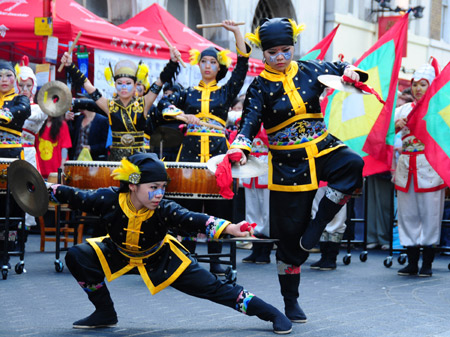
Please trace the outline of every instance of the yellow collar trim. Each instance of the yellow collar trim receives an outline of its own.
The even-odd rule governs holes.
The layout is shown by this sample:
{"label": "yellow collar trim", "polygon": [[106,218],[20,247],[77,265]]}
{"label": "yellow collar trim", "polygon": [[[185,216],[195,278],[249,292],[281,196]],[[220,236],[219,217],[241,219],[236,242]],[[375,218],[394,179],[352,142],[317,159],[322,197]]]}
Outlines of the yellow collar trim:
{"label": "yellow collar trim", "polygon": [[296,87],[293,79],[298,73],[298,62],[291,62],[287,69],[285,73],[280,72],[272,68],[266,64],[264,70],[260,75],[261,77],[273,82],[282,82],[285,93],[288,97],[292,106],[292,110],[294,111],[296,115],[305,114],[307,113],[305,104],[299,92],[300,87]]}
{"label": "yellow collar trim", "polygon": [[292,61],[289,65],[284,73],[276,70],[268,65],[269,64],[265,64],[265,69],[261,72],[260,76],[270,81],[283,81],[287,78],[291,79],[297,74],[298,70],[298,63],[294,61]]}
{"label": "yellow collar trim", "polygon": [[123,229],[127,232],[126,236],[126,240],[122,244],[126,246],[126,249],[133,250],[140,250],[139,241],[140,234],[142,234],[141,227],[143,222],[150,218],[154,214],[154,210],[150,210],[146,208],[136,211],[130,200],[130,192],[126,193],[119,193],[119,204],[122,210],[128,218],[128,226]]}

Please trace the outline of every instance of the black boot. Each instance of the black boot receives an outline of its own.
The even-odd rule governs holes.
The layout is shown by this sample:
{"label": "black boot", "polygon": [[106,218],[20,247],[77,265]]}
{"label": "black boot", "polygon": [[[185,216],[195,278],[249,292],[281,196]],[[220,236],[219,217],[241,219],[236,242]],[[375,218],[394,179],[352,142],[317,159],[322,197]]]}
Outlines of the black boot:
{"label": "black boot", "polygon": [[[210,272],[216,275],[223,276],[226,274],[226,270],[222,268],[221,264],[213,261],[219,261],[219,257],[214,257],[210,259],[212,261],[210,265]],[[221,253],[222,251],[222,243],[218,242],[208,242],[208,254],[215,253]]]}
{"label": "black boot", "polygon": [[271,305],[265,302],[259,298],[254,295],[248,303],[247,311],[247,315],[252,316],[256,316],[261,319],[267,321],[271,321],[273,324],[273,329],[274,333],[279,334],[289,334],[292,330],[292,324],[290,320],[277,309]]}
{"label": "black boot", "polygon": [[255,262],[257,264],[268,264],[271,262],[270,257],[271,252],[273,247],[273,243],[259,243],[256,245],[260,246],[260,248],[259,255],[256,257]]}
{"label": "black boot", "polygon": [[407,251],[408,261],[408,265],[402,269],[398,270],[398,275],[404,276],[408,276],[417,275],[418,271],[418,262],[420,255],[420,247],[416,246],[408,246],[410,247],[406,247]]}
{"label": "black boot", "polygon": [[314,219],[311,220],[300,240],[300,246],[303,250],[308,251],[312,250],[317,243],[318,243],[323,232],[328,223],[331,221],[344,205],[345,204],[338,204],[329,199],[328,197],[324,196],[319,203],[318,210]]}
{"label": "black boot", "polygon": [[339,253],[339,249],[340,243],[334,242],[328,242],[328,247],[327,252],[325,256],[324,262],[322,264],[319,269],[323,271],[327,271],[336,269],[337,265],[336,263],[337,257]]}
{"label": "black boot", "polygon": [[85,318],[79,320],[73,323],[73,328],[81,328],[85,329],[100,328],[111,327],[116,325],[118,321],[116,311],[115,313],[114,307],[109,291],[104,284],[102,287],[98,289],[88,293],[89,300],[93,303],[96,309],[92,314]]}
{"label": "black boot", "polygon": [[328,246],[328,241],[322,242],[323,241],[319,242],[319,243],[321,255],[320,259],[316,262],[310,265],[310,268],[313,269],[317,270],[321,269],[322,264],[325,262]]}
{"label": "black boot", "polygon": [[304,323],[307,321],[307,317],[299,305],[297,299],[299,296],[299,292],[298,290],[300,282],[300,274],[290,274],[288,275],[278,275],[280,285],[281,289],[281,293],[283,297],[285,305],[285,313],[288,318],[293,322],[298,323]]}
{"label": "black boot", "polygon": [[423,247],[422,266],[420,269],[419,274],[420,277],[431,277],[432,275],[432,263],[434,260],[435,252],[433,248],[431,247]]}
{"label": "black boot", "polygon": [[260,244],[256,243],[253,243],[252,247],[251,251],[252,250],[251,254],[243,259],[242,260],[243,263],[254,263],[256,262],[256,258],[259,256],[261,248]]}

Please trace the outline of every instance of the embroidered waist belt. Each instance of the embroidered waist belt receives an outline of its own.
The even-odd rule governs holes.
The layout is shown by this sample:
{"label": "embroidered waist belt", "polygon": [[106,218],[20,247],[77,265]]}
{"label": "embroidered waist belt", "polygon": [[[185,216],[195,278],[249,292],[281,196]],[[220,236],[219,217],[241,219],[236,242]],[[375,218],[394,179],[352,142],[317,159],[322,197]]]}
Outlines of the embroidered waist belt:
{"label": "embroidered waist belt", "polygon": [[114,148],[139,148],[144,146],[144,132],[142,131],[140,132],[112,132],[112,137],[113,141],[111,147]]}
{"label": "embroidered waist belt", "polygon": [[326,125],[324,121],[316,121],[300,120],[293,123],[286,127],[268,135],[269,148],[280,146],[297,146],[301,144],[313,141],[327,134],[327,130]]}

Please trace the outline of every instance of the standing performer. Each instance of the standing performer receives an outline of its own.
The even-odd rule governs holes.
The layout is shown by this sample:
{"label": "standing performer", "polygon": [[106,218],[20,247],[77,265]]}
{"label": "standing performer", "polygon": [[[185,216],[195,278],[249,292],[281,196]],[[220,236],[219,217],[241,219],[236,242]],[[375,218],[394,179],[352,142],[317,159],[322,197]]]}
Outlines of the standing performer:
{"label": "standing performer", "polygon": [[[268,187],[270,191],[270,225],[271,237],[278,239],[276,256],[281,293],[284,299],[286,316],[294,322],[306,323],[306,316],[298,303],[301,265],[305,262],[311,249],[317,244],[325,227],[350,198],[353,191],[362,185],[363,159],[327,131],[319,105],[319,97],[325,87],[316,78],[323,74],[345,75],[354,80],[359,80],[359,76],[349,65],[340,62],[333,63],[314,60],[292,62],[294,47],[298,35],[303,29],[302,25],[298,26],[292,19],[284,18],[266,19],[261,21],[254,34],[246,34],[248,38],[263,50],[265,69],[252,83],[247,91],[241,123],[236,137],[228,153],[241,152],[241,165],[246,163],[246,156],[251,150],[252,140],[258,132],[262,122],[267,133],[269,145],[269,174]],[[327,190],[319,205],[315,218],[311,220],[311,206],[320,181],[328,181]]]}
{"label": "standing performer", "polygon": [[[31,114],[29,118],[25,120],[22,130],[22,143],[24,154],[24,159],[38,169],[36,156],[35,141],[36,135],[39,131],[46,120],[47,116],[40,108],[38,104],[34,103],[34,99],[37,88],[37,79],[32,69],[28,65],[28,57],[24,56],[22,60],[22,65],[19,69],[17,76],[17,86],[19,94],[26,96],[30,100],[31,106]],[[35,217],[25,213],[25,223],[28,227],[36,225]]]}
{"label": "standing performer", "polygon": [[97,328],[114,326],[118,321],[115,309],[104,279],[111,281],[137,268],[152,295],[169,286],[192,296],[211,300],[216,303],[224,305],[251,316],[255,315],[264,320],[273,322],[274,333],[287,334],[292,330],[292,324],[281,312],[252,294],[239,285],[226,284],[202,267],[176,239],[167,232],[178,227],[191,232],[204,231],[209,238],[217,239],[225,234],[241,237],[247,236],[252,230],[248,223],[232,224],[228,221],[201,213],[192,212],[169,200],[163,199],[168,178],[164,163],[160,161],[154,153],[139,153],[122,160],[121,167],[113,172],[114,179],[121,180],[121,188],[105,188],[94,191],[86,191],[62,185],[53,185],[51,197],[61,203],[68,203],[72,209],[77,209],[100,216],[102,224],[108,232],[107,236],[89,239],[87,243],[71,247],[66,256],[66,262],[69,269],[96,308],[93,314],[74,323],[73,328]]}
{"label": "standing performer", "polygon": [[23,159],[22,144],[22,128],[25,121],[31,114],[30,102],[27,96],[16,94],[14,86],[16,79],[16,73],[14,68],[10,62],[2,60],[0,60],[0,157],[7,158],[19,158]]}
{"label": "standing performer", "polygon": [[[225,85],[218,87],[217,83],[226,76],[231,60],[227,55],[227,50],[220,51],[213,47],[206,48],[201,53],[197,50],[190,50],[192,65],[199,64],[202,79],[198,86],[180,90],[167,97],[163,97],[157,105],[166,120],[180,114],[188,120],[187,130],[177,157],[176,162],[197,162],[206,163],[211,157],[226,153],[229,147],[225,132],[226,123],[229,107],[243,86],[248,68],[248,59],[252,49],[246,44],[238,26],[232,21],[227,20],[222,22],[223,27],[235,35],[238,60],[230,78]],[[220,217],[231,218],[232,212],[232,201],[224,200],[190,200],[186,199],[178,202],[185,207],[198,212],[213,213]],[[221,246],[217,243],[208,243],[208,253],[221,253]],[[211,270],[217,274],[224,274],[224,270],[217,264],[211,264]],[[223,127],[223,131],[198,124],[201,121]],[[191,252],[195,252],[195,241],[190,241],[190,245]],[[169,105],[174,105],[183,111],[169,109]]]}
{"label": "standing performer", "polygon": [[[444,207],[445,191],[446,186],[443,180],[431,166],[424,155],[424,144],[414,136],[406,126],[408,117],[416,103],[423,97],[436,75],[435,69],[429,64],[425,64],[415,72],[411,81],[411,86],[414,102],[405,104],[397,109],[395,115],[395,123],[396,131],[401,133],[402,143],[402,152],[399,157],[395,174],[395,187],[397,191],[398,209],[398,225],[400,242],[402,246],[406,247],[408,258],[408,265],[398,271],[398,275],[406,276],[419,274],[419,276],[426,277],[432,276],[432,264],[435,253],[432,245],[439,244]],[[423,249],[423,262],[419,272],[418,266],[421,245]]]}
{"label": "standing performer", "polygon": [[[270,238],[270,217],[269,208],[270,192],[267,187],[268,177],[268,173],[265,174],[257,177],[247,178],[241,178],[245,192],[245,218],[247,222],[258,224],[255,228],[255,236],[261,238]],[[260,243],[255,241],[252,245],[252,253],[241,261],[247,263],[265,264],[270,263],[270,255],[273,247],[273,243]],[[267,166],[269,147],[267,135],[262,124],[260,130],[253,140],[251,151],[251,155],[258,158]]]}
{"label": "standing performer", "polygon": [[131,60],[121,60],[115,66],[113,71],[111,66],[105,69],[105,76],[108,82],[114,83],[117,91],[117,96],[111,100],[104,98],[99,90],[93,86],[85,76],[72,62],[72,58],[66,51],[63,55],[61,61],[66,67],[74,83],[83,87],[100,108],[107,114],[112,131],[113,141],[110,150],[110,160],[115,161],[119,161],[124,157],[137,152],[145,151],[144,140],[144,132],[150,108],[161,90],[164,83],[169,81],[174,77],[178,70],[178,65],[176,56],[180,53],[174,48],[170,48],[171,59],[161,73],[159,79],[154,82],[150,87],[149,92],[140,98],[136,93],[136,86],[138,81],[146,82],[144,78],[148,75],[146,71],[142,71],[141,64],[137,67]]}

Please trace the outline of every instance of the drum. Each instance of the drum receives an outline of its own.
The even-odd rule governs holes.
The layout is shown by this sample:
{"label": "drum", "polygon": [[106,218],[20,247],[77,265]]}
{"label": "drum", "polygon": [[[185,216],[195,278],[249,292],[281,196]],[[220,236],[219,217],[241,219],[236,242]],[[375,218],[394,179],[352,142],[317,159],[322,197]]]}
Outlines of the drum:
{"label": "drum", "polygon": [[78,161],[70,160],[65,162],[64,167],[64,182],[66,185],[82,189],[95,189],[113,186],[119,186],[120,184],[119,180],[115,180],[110,176],[113,170],[120,166],[120,162],[108,161]]}
{"label": "drum", "polygon": [[173,198],[184,198],[207,199],[223,199],[219,192],[219,188],[216,182],[215,175],[207,167],[206,163],[184,162],[166,162],[166,167],[170,181],[166,190],[166,196]]}
{"label": "drum", "polygon": [[[165,162],[167,171],[170,181],[167,187],[165,196],[173,198],[221,199],[214,172],[209,171],[205,163],[181,162]],[[65,184],[74,187],[82,189],[96,189],[104,187],[119,186],[120,182],[112,178],[111,174],[113,170],[120,166],[120,162],[109,161],[65,161],[64,168]]]}
{"label": "drum", "polygon": [[0,158],[0,190],[7,190],[7,172],[8,168],[13,161],[17,160],[17,158]]}

